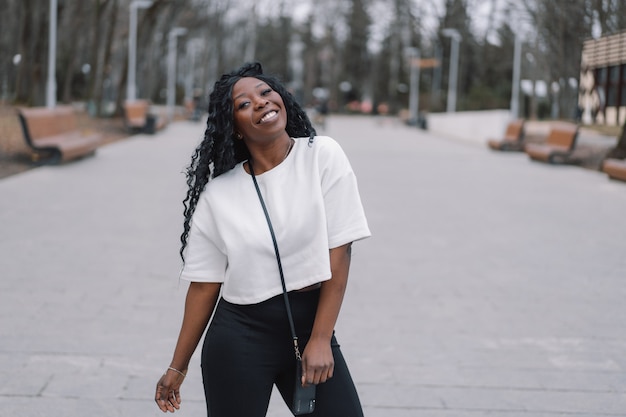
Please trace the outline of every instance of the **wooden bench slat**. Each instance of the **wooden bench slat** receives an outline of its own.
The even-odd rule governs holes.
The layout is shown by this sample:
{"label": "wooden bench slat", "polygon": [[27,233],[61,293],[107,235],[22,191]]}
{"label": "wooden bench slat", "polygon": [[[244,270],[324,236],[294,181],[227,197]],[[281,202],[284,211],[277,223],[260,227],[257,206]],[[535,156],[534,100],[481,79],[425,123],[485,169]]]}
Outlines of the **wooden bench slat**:
{"label": "wooden bench slat", "polygon": [[150,103],[146,100],[135,100],[133,101],[125,101],[124,106],[125,116],[126,122],[128,127],[133,128],[142,128],[146,125],[147,121],[148,114]]}
{"label": "wooden bench slat", "polygon": [[[132,132],[141,131],[148,133],[154,133],[154,131],[147,131],[151,129],[159,130],[166,126],[166,122],[164,119],[150,113],[150,101],[143,99],[137,99],[139,100],[125,101],[123,105],[125,117],[125,123],[128,130]],[[151,122],[155,125],[150,126]]]}
{"label": "wooden bench slat", "polygon": [[602,165],[602,169],[610,178],[623,181],[626,181],[626,160],[622,160],[610,158],[604,161]]}
{"label": "wooden bench slat", "polygon": [[501,151],[523,151],[524,129],[524,119],[517,119],[508,124],[503,138],[499,139],[490,139],[486,142],[491,149]]}
{"label": "wooden bench slat", "polygon": [[71,107],[61,106],[53,109],[41,108],[37,108],[21,109],[20,112],[25,116],[29,123],[29,132],[32,140],[36,140],[43,137],[57,135],[65,132],[72,131],[77,129],[77,123],[74,111]]}
{"label": "wooden bench slat", "polygon": [[617,143],[608,153],[606,159],[602,162],[601,169],[602,171],[608,174],[609,178],[624,181],[626,181],[626,121],[623,126],[620,134],[617,138]]}
{"label": "wooden bench slat", "polygon": [[531,159],[542,162],[553,163],[558,159],[565,161],[570,157],[574,150],[578,133],[578,125],[558,124],[552,127],[544,143],[538,144],[535,143],[527,144],[524,149]]}

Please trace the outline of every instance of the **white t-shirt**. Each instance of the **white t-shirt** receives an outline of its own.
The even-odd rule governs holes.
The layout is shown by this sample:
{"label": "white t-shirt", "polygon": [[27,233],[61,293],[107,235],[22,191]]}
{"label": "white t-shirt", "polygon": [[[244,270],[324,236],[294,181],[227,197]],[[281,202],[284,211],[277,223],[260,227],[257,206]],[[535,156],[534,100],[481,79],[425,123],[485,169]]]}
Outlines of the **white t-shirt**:
{"label": "white t-shirt", "polygon": [[[291,152],[281,164],[256,177],[276,234],[287,290],[296,290],[331,278],[329,249],[368,237],[370,233],[359,195],[356,178],[345,154],[337,142],[329,137],[317,136],[311,144],[308,138],[296,138]],[[222,295],[227,301],[237,304],[254,304],[283,293],[273,245],[269,229],[251,177],[240,162],[231,170],[209,181],[199,200],[192,219],[181,278],[188,281],[223,282]]]}

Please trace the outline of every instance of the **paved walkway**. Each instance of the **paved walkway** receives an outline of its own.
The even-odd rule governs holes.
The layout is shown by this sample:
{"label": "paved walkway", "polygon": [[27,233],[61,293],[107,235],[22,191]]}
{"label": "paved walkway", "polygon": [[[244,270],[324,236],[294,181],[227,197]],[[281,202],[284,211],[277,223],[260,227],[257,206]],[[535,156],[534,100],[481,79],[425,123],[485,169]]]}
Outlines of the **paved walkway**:
{"label": "paved walkway", "polygon": [[[589,417],[626,415],[626,221],[626,184],[610,181],[602,174],[575,167],[534,164],[521,154],[495,154],[481,146],[444,139],[385,120],[358,118],[330,118],[327,133],[338,139],[354,163],[374,237],[355,245],[350,285],[337,330],[360,393],[367,417],[547,417],[566,416]],[[181,317],[185,286],[176,279],[180,264],[177,253],[184,183],[183,169],[202,134],[202,125],[180,121],[155,136],[139,136],[101,148],[96,157],[58,167],[45,167],[0,180],[0,416],[36,417],[136,417],[161,415],[152,401],[154,383],[169,362]],[[204,406],[196,354],[183,391],[183,416],[203,416]],[[290,415],[277,398],[272,399],[269,417],[286,417]]]}

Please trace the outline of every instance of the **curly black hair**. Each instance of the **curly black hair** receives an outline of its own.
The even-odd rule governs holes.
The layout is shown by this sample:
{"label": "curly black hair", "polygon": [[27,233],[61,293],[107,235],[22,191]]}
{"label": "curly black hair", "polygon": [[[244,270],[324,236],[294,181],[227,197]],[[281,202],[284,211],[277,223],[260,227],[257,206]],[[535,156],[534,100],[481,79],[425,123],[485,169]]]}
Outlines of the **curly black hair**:
{"label": "curly black hair", "polygon": [[207,127],[205,131],[204,138],[191,157],[191,162],[186,171],[188,189],[186,197],[183,201],[184,209],[184,228],[181,239],[180,255],[184,263],[184,251],[187,245],[191,220],[201,194],[209,180],[218,176],[234,168],[238,163],[249,159],[250,154],[243,140],[235,140],[232,92],[232,88],[237,81],[245,77],[254,77],[264,82],[281,96],[287,115],[286,131],[292,137],[313,137],[316,133],[306,113],[277,77],[264,74],[260,63],[254,62],[245,64],[238,69],[223,75],[215,84],[209,97]]}

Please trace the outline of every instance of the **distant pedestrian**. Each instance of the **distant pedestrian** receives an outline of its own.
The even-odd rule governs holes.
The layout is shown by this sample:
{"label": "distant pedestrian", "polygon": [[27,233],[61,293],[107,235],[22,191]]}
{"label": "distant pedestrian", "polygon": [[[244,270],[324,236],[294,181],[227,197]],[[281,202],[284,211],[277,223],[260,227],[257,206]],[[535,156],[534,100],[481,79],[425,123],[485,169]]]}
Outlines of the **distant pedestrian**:
{"label": "distant pedestrian", "polygon": [[327,99],[323,98],[316,107],[315,112],[315,124],[319,126],[324,130],[326,126],[326,118],[329,112]]}
{"label": "distant pedestrian", "polygon": [[[261,417],[266,415],[272,389],[275,384],[288,404],[299,385],[317,387],[314,416],[335,417],[359,417],[363,415],[358,396],[334,334],[334,330],[347,284],[352,242],[370,236],[352,167],[339,144],[329,137],[317,136],[305,112],[277,79],[263,74],[260,64],[254,63],[224,75],[217,81],[209,98],[207,126],[204,139],[195,152],[187,171],[188,185],[181,253],[184,263],[181,278],[190,282],[182,325],[171,364],[157,383],[155,400],[162,411],[174,412],[181,404],[180,388],[188,369],[189,361],[213,315],[202,348],[202,371],[208,416],[213,417]],[[296,363],[277,256],[260,198],[262,198],[273,225],[286,288],[302,354],[302,375],[296,377]]]}
{"label": "distant pedestrian", "polygon": [[203,111],[202,94],[202,90],[200,89],[195,89],[194,91],[192,104],[193,102],[193,111],[191,116],[191,120],[194,121],[199,121],[201,118]]}

